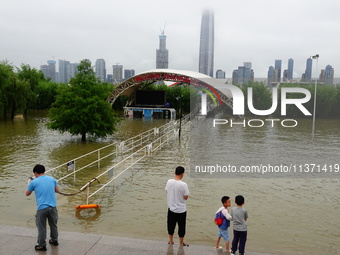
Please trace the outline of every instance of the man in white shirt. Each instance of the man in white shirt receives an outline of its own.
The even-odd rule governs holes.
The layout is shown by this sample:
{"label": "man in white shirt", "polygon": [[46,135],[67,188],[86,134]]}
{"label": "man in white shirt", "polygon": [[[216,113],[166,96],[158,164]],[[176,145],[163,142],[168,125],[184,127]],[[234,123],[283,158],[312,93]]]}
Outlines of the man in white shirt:
{"label": "man in white shirt", "polygon": [[173,239],[173,235],[177,223],[178,225],[178,233],[180,240],[180,246],[190,246],[184,243],[184,239],[186,226],[186,201],[188,198],[189,192],[188,185],[182,181],[184,174],[185,169],[182,166],[178,166],[175,171],[175,179],[168,179],[165,189],[167,193],[168,214],[167,217],[167,226],[169,237],[169,244],[174,244]]}

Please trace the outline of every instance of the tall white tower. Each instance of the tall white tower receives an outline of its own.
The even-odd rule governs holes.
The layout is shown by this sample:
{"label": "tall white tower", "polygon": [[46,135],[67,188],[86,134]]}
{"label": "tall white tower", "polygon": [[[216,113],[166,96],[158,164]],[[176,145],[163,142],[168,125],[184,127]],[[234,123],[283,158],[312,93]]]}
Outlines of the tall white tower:
{"label": "tall white tower", "polygon": [[159,37],[159,49],[156,50],[156,69],[168,69],[168,51],[166,48],[166,37],[163,30],[160,36]]}
{"label": "tall white tower", "polygon": [[202,73],[210,76],[213,77],[214,65],[214,14],[212,10],[205,10],[203,12],[201,26],[200,42],[199,57],[199,73]]}

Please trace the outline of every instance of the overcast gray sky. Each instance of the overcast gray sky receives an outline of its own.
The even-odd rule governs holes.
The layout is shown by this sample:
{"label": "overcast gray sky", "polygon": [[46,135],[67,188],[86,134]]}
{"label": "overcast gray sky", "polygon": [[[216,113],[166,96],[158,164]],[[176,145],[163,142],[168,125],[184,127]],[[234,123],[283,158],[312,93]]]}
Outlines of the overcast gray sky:
{"label": "overcast gray sky", "polygon": [[[155,68],[156,50],[159,46],[159,36],[164,27],[167,38],[167,47],[169,51],[169,68],[183,70],[198,71],[198,58],[201,16],[204,9],[213,9],[215,14],[215,59],[214,70],[223,69],[230,78],[233,70],[247,61],[251,62],[256,77],[266,77],[269,65],[274,65],[275,59],[282,59],[282,69],[286,69],[289,57],[294,59],[294,78],[300,79],[306,65],[306,60],[310,55],[319,54],[318,73],[329,64],[335,69],[335,77],[340,77],[340,0],[286,0],[282,1],[264,0],[170,0],[127,0],[121,1],[109,0],[0,0],[0,60],[7,60],[17,67],[24,63],[39,69],[49,59],[61,59],[78,62],[86,57],[94,63],[99,57],[106,60],[107,73],[112,73],[112,64],[121,63],[125,69],[134,69],[139,73]],[[312,77],[316,77],[314,61]]]}

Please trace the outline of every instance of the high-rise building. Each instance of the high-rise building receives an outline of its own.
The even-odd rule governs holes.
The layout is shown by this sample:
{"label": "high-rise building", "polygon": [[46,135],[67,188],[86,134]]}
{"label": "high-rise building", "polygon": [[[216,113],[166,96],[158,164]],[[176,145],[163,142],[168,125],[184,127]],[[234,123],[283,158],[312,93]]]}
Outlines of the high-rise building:
{"label": "high-rise building", "polygon": [[49,64],[45,65],[41,65],[41,66],[40,70],[45,74],[43,75],[47,78],[51,78],[49,79],[54,82],[56,81],[56,61],[54,60],[48,60],[47,63]]}
{"label": "high-rise building", "polygon": [[254,81],[254,73],[252,69],[252,63],[250,62],[244,62],[244,64],[243,66],[239,66],[238,69],[233,71],[233,84],[237,84],[242,85],[247,83],[250,81]]}
{"label": "high-rise building", "polygon": [[48,65],[42,65],[41,64],[40,69],[44,75],[46,79],[47,78],[52,78],[48,76],[50,75],[49,74]]}
{"label": "high-rise building", "polygon": [[47,76],[51,78],[51,81],[56,81],[55,75],[56,71],[56,61],[54,60],[48,60],[47,62],[48,64],[49,76]]}
{"label": "high-rise building", "polygon": [[245,67],[244,74],[244,78],[243,76],[244,82],[242,83],[248,83],[250,81],[254,82],[254,73],[252,67],[252,63],[250,62],[244,62],[244,69]]}
{"label": "high-rise building", "polygon": [[113,82],[113,75],[112,74],[108,74],[106,79],[106,83],[107,82],[112,84]]}
{"label": "high-rise building", "polygon": [[293,75],[294,61],[291,57],[288,61],[288,65],[287,76],[287,80],[292,81],[293,79]]}
{"label": "high-rise building", "polygon": [[123,65],[122,65],[117,64],[112,66],[113,70],[113,76],[112,74],[113,84],[116,84],[122,82],[123,78]]}
{"label": "high-rise building", "polygon": [[199,73],[202,73],[210,76],[213,77],[214,63],[214,14],[212,10],[204,10],[203,12],[201,26],[200,42],[199,55]]}
{"label": "high-rise building", "polygon": [[324,79],[323,81],[325,85],[333,85],[334,83],[334,69],[331,65],[327,65],[325,69],[324,75]]}
{"label": "high-rise building", "polygon": [[65,60],[59,60],[59,82],[64,83],[68,82],[70,78],[70,62]]}
{"label": "high-rise building", "polygon": [[75,77],[78,72],[78,65],[80,64],[76,63],[70,63],[69,67],[70,71],[69,69],[69,75],[68,80],[70,80],[70,79]]}
{"label": "high-rise building", "polygon": [[306,62],[305,78],[304,82],[311,82],[312,80],[312,62],[313,62],[312,58],[308,58]]}
{"label": "high-rise building", "polygon": [[238,70],[236,69],[237,70],[233,70],[232,75],[232,83],[233,85],[237,85],[238,83]]}
{"label": "high-rise building", "polygon": [[164,33],[164,29],[159,37],[159,49],[156,50],[156,69],[168,69],[168,51],[166,48],[166,36]]}
{"label": "high-rise building", "polygon": [[219,79],[225,79],[225,72],[222,70],[220,69],[216,71],[216,78]]}
{"label": "high-rise building", "polygon": [[124,72],[124,78],[125,80],[130,78],[134,76],[135,74],[135,70],[133,69],[125,69]]}
{"label": "high-rise building", "polygon": [[276,73],[277,73],[275,82],[279,82],[277,83],[281,82],[282,65],[282,60],[275,60],[275,67]]}
{"label": "high-rise building", "polygon": [[96,77],[97,77],[101,80],[99,81],[105,82],[106,80],[106,69],[105,60],[103,59],[97,59],[95,65],[95,73]]}
{"label": "high-rise building", "polygon": [[267,79],[267,85],[268,87],[272,87],[272,85],[275,81],[275,70],[273,66],[270,66],[268,70]]}
{"label": "high-rise building", "polygon": [[283,72],[283,77],[282,78],[283,82],[289,81],[288,80],[288,71],[286,68]]}

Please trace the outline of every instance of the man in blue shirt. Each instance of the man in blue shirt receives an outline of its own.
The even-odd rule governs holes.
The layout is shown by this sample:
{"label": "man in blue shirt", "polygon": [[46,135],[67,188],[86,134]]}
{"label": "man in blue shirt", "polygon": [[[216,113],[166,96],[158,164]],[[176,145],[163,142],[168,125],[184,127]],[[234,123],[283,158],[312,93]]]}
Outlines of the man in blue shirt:
{"label": "man in blue shirt", "polygon": [[30,196],[33,191],[35,191],[36,202],[37,204],[36,223],[38,230],[38,245],[35,246],[35,250],[42,251],[46,251],[46,221],[47,219],[50,227],[50,235],[51,239],[49,241],[50,244],[56,246],[58,245],[58,227],[57,229],[58,212],[56,206],[56,193],[60,192],[57,182],[53,177],[47,176],[45,174],[45,167],[42,165],[36,165],[33,169],[35,179],[29,183],[28,188],[26,192],[26,196]]}

